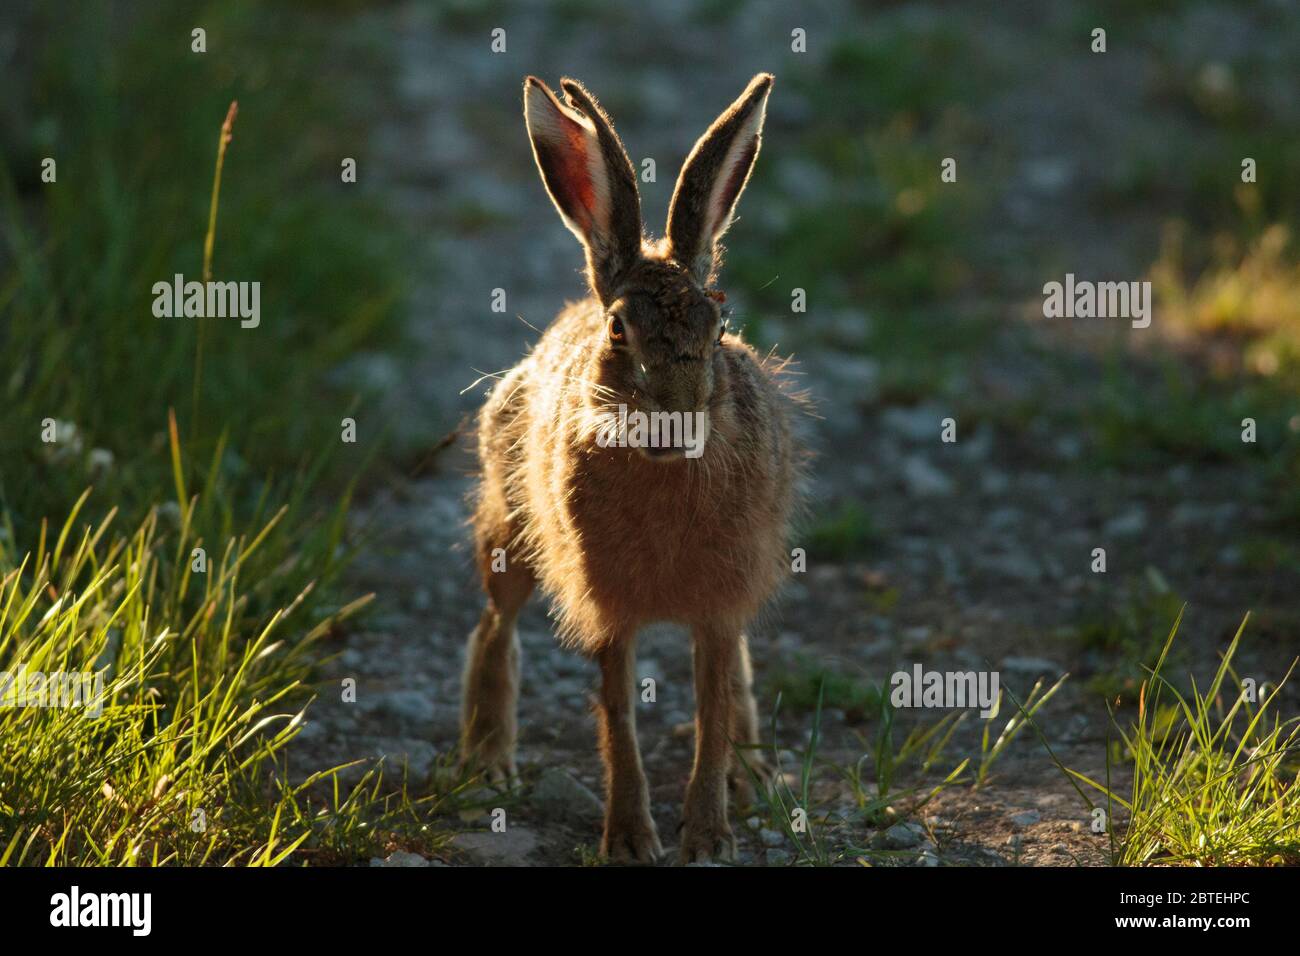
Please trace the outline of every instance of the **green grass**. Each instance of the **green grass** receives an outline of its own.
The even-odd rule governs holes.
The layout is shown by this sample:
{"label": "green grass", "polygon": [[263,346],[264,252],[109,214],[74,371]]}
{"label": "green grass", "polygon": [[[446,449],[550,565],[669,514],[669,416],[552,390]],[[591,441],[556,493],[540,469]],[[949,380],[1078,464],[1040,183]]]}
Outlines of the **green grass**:
{"label": "green grass", "polygon": [[[1300,863],[1300,717],[1284,715],[1282,690],[1296,664],[1270,686],[1259,687],[1252,703],[1232,664],[1247,624],[1244,620],[1204,690],[1193,681],[1190,691],[1182,692],[1166,676],[1168,653],[1177,635],[1178,621],[1170,631],[1161,654],[1144,685],[1135,721],[1125,727],[1112,718],[1132,773],[1132,785],[1124,792],[1110,785],[1111,761],[1108,754],[1106,783],[1070,769],[1066,773],[1104,798],[1115,866],[1166,865],[1231,866]],[[1127,817],[1121,826],[1116,815]]]}
{"label": "green grass", "polygon": [[[372,767],[355,786],[343,787],[336,767],[291,777],[285,753],[303,718],[323,638],[366,604],[340,593],[340,574],[352,552],[343,534],[354,481],[378,449],[383,423],[366,416],[369,398],[335,376],[342,360],[399,343],[395,307],[402,292],[401,236],[377,206],[339,178],[341,157],[354,157],[366,177],[366,132],[333,64],[341,57],[372,63],[376,83],[384,82],[380,62],[362,38],[341,40],[297,6],[238,4],[136,8],[128,30],[117,30],[106,7],[87,7],[66,18],[55,5],[38,11],[36,67],[23,109],[33,120],[0,149],[0,263],[0,616],[0,671],[98,673],[105,693],[97,718],[76,707],[0,706],[0,863],[57,865],[350,863],[398,847],[437,853],[442,841],[429,821],[439,799],[411,795],[403,781]],[[215,280],[261,282],[261,326],[246,330],[232,320],[158,319],[152,315],[152,285],[178,274],[199,280],[210,263]],[[239,109],[215,193],[214,166],[223,118],[232,99]],[[207,31],[208,53],[190,52],[190,31],[199,22]],[[360,420],[357,445],[339,441],[344,416]],[[39,182],[40,159],[57,159],[57,182]],[[40,440],[45,419],[58,421],[54,445]]]}
{"label": "green grass", "polygon": [[[808,674],[776,695],[771,726],[772,780],[764,781],[753,771],[746,752],[739,752],[754,782],[758,812],[768,828],[783,834],[792,852],[791,865],[826,866],[853,859],[864,865],[905,863],[917,859],[919,849],[895,850],[881,848],[880,831],[916,816],[945,790],[969,784],[974,790],[990,782],[993,767],[1065,682],[1064,676],[1044,692],[1042,680],[1036,683],[1022,704],[1012,696],[1016,711],[997,728],[1002,702],[1002,694],[984,725],[978,752],[955,761],[947,756],[970,713],[956,710],[937,718],[909,719],[905,729],[888,695],[874,685],[854,685],[850,701],[869,696],[860,705],[869,708],[874,727],[870,735],[856,734],[864,750],[858,760],[843,764],[823,754],[823,718],[826,707],[844,706],[846,689],[833,673]],[[795,711],[812,710],[811,728],[805,744],[791,749],[795,764],[783,761],[778,722],[783,705]],[[830,782],[846,790],[854,806],[849,810],[825,806],[824,795]],[[805,697],[811,680],[817,680],[810,706]]]}
{"label": "green grass", "polygon": [[880,532],[870,515],[857,501],[842,502],[817,519],[809,530],[809,550],[816,559],[840,561],[863,556],[872,544],[880,540]]}
{"label": "green grass", "polygon": [[[356,156],[365,176],[364,129],[340,102],[326,57],[345,52],[327,45],[320,28],[291,8],[272,10],[241,3],[203,9],[209,53],[190,53],[189,34],[197,13],[177,4],[139,10],[129,32],[111,30],[106,8],[92,6],[46,30],[27,107],[33,119],[22,140],[4,144],[0,180],[0,258],[11,266],[0,284],[0,353],[7,357],[0,379],[0,505],[9,511],[21,540],[32,544],[42,516],[62,514],[92,477],[99,491],[94,506],[113,503],[139,518],[167,484],[166,413],[174,407],[190,453],[207,461],[228,426],[230,440],[219,466],[227,475],[249,474],[241,493],[256,501],[262,475],[294,472],[338,439],[341,418],[358,414],[356,390],[331,385],[331,373],[344,358],[393,342],[401,263],[393,227],[357,188],[339,182],[341,156]],[[154,319],[152,285],[176,275],[200,279],[217,138],[228,104],[237,98],[241,108],[226,158],[214,258],[215,279],[261,282],[261,326],[242,330],[236,320]],[[38,436],[47,417],[74,424],[80,439],[53,463]],[[58,160],[57,182],[38,182],[41,156]],[[338,475],[354,474],[361,461],[338,459]],[[378,436],[382,424],[365,420],[361,436]]]}
{"label": "green grass", "polygon": [[[1185,225],[1167,230],[1165,243],[1151,273],[1160,321],[1179,344],[1181,354],[1166,348],[1139,362],[1118,351],[1109,355],[1101,383],[1084,411],[1093,449],[1088,460],[1102,467],[1159,467],[1172,461],[1252,465],[1257,481],[1244,483],[1239,492],[1281,527],[1294,528],[1300,520],[1300,423],[1295,402],[1300,392],[1300,315],[1295,306],[1300,285],[1290,229],[1274,224],[1244,243],[1222,232],[1209,259]],[[1243,421],[1255,422],[1255,441],[1243,441]]]}
{"label": "green grass", "polygon": [[[777,720],[782,700],[777,698],[772,717],[773,763],[774,772],[771,781],[762,781],[746,761],[744,765],[751,778],[759,807],[777,832],[783,833],[794,850],[794,862],[798,865],[829,865],[839,860],[828,831],[830,820],[828,816],[817,812],[813,789],[816,777],[817,753],[821,737],[822,698],[820,692],[815,702],[811,736],[800,754],[793,785],[787,778],[788,768],[782,765],[780,750],[774,745],[777,738]],[[746,754],[738,751],[738,758],[745,762]]]}
{"label": "green grass", "polygon": [[[0,715],[0,863],[55,865],[276,864],[314,859],[354,860],[396,838],[417,839],[435,798],[415,799],[372,769],[355,788],[342,789],[334,767],[292,783],[282,760],[311,700],[307,684],[322,638],[368,603],[365,597],[339,608],[323,608],[310,599],[318,580],[300,581],[308,556],[335,551],[343,508],[315,546],[284,531],[285,510],[222,539],[202,538],[204,500],[181,495],[175,512],[155,507],[136,530],[117,532],[112,517],[93,525],[79,523],[80,501],[65,523],[26,555],[0,545],[0,671],[13,675],[94,674],[102,681],[102,693],[73,700],[40,695],[38,685],[11,686]],[[212,549],[207,569],[196,573],[195,548]],[[299,564],[281,560],[287,547]],[[426,851],[438,844],[425,836]]]}
{"label": "green grass", "polygon": [[[980,245],[971,229],[986,190],[975,185],[983,176],[978,152],[986,137],[972,109],[1002,78],[959,33],[942,24],[913,22],[896,10],[888,10],[873,18],[869,30],[851,24],[830,40],[827,54],[815,60],[794,55],[782,74],[783,88],[817,106],[807,119],[757,165],[749,196],[761,196],[765,214],[745,217],[727,261],[727,280],[746,291],[745,329],[749,337],[763,340],[762,315],[790,313],[792,288],[806,289],[809,311],[849,307],[865,311],[871,320],[862,349],[881,362],[884,387],[923,391],[949,375],[968,355],[956,342],[965,339],[964,308],[951,308],[975,283],[974,257]],[[945,157],[958,157],[957,182],[941,182],[941,164]],[[768,250],[782,249],[777,261]]]}
{"label": "green grass", "polygon": [[837,99],[827,107],[838,117],[866,115],[879,124],[900,115],[924,124],[937,124],[954,108],[967,107],[987,92],[999,76],[992,63],[980,57],[980,49],[969,42],[959,29],[936,21],[917,25],[885,11],[866,29],[846,29],[832,39],[826,65],[827,75],[857,95]]}
{"label": "green grass", "polygon": [[1042,679],[1037,680],[1022,704],[1011,694],[1016,708],[999,733],[994,738],[992,730],[1001,710],[1004,690],[1000,690],[993,711],[987,719],[981,736],[980,759],[975,771],[974,787],[979,788],[989,781],[993,766],[1010,745],[1032,721],[1034,716],[1056,693],[1069,676],[1065,674],[1044,692]]}
{"label": "green grass", "polygon": [[1178,618],[1185,603],[1155,568],[1148,567],[1141,578],[1124,584],[1120,593],[1108,595],[1103,606],[1084,614],[1075,631],[1078,642],[1085,649],[1092,652],[1103,666],[1088,678],[1086,688],[1109,700],[1120,696],[1131,702],[1148,673],[1166,650],[1161,636],[1170,622]]}
{"label": "green grass", "polygon": [[[1136,49],[1150,63],[1152,107],[1159,119],[1159,136],[1135,132],[1126,151],[1115,157],[1109,178],[1092,198],[1108,216],[1138,214],[1160,224],[1159,251],[1148,271],[1156,296],[1156,319],[1174,347],[1162,349],[1154,368],[1117,356],[1089,418],[1095,425],[1097,461],[1121,467],[1159,466],[1173,458],[1251,464],[1262,481],[1251,503],[1283,527],[1294,528],[1300,519],[1300,432],[1294,418],[1300,382],[1295,235],[1300,225],[1300,116],[1285,95],[1290,83],[1287,67],[1297,55],[1295,9],[1260,5],[1231,8],[1242,34],[1271,38],[1273,45],[1266,56],[1255,43],[1217,54],[1203,43],[1167,44],[1169,34],[1204,32],[1208,16],[1228,16],[1229,4],[1196,7],[1155,1],[1139,5],[1105,5],[1116,26],[1110,40]],[[1241,442],[1241,419],[1258,421],[1258,443]],[[1257,161],[1256,182],[1241,182],[1241,163],[1246,156]],[[1168,157],[1177,155],[1177,175],[1169,175]],[[1085,27],[1084,17],[1073,25],[1076,33]]]}
{"label": "green grass", "polygon": [[[943,758],[955,732],[966,719],[966,712],[952,712],[934,721],[914,724],[898,741],[897,736],[897,711],[887,697],[882,696],[878,705],[878,723],[868,748],[861,758],[851,766],[834,768],[848,784],[857,808],[857,818],[869,826],[878,827],[893,823],[899,818],[896,806],[906,801],[908,815],[916,814],[942,790],[959,782],[970,761],[964,758],[936,784],[928,783],[932,770]],[[912,782],[910,786],[903,784],[904,777]],[[868,766],[874,771],[869,777]]]}
{"label": "green grass", "polygon": [[783,669],[772,677],[765,691],[767,695],[781,700],[785,706],[799,713],[813,712],[820,706],[843,710],[850,719],[861,719],[878,714],[881,691],[878,686],[862,677],[857,677],[843,670],[843,664],[829,661],[824,662],[801,656],[792,667]]}

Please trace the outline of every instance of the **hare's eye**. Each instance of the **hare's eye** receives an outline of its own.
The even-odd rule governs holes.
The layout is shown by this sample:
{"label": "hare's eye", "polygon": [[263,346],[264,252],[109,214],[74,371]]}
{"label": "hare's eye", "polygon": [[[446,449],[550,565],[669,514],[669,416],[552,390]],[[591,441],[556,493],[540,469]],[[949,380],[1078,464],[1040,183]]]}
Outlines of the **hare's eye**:
{"label": "hare's eye", "polygon": [[620,317],[614,316],[610,318],[608,326],[608,333],[611,341],[617,343],[623,343],[626,339],[626,334],[623,322]]}

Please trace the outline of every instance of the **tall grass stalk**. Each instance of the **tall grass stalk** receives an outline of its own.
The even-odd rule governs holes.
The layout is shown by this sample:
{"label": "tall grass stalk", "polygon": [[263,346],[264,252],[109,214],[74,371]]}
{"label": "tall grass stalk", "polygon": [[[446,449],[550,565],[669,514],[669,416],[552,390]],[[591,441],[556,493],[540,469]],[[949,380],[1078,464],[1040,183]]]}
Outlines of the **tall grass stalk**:
{"label": "tall grass stalk", "polygon": [[[226,151],[233,138],[233,125],[238,112],[238,100],[232,100],[219,133],[214,175],[210,199],[207,231],[204,238],[202,273],[204,283],[212,282],[213,277],[212,265],[214,252],[220,191]],[[206,328],[205,316],[200,316],[198,322],[194,368],[194,382],[192,394],[192,420],[197,428],[200,419],[198,414],[202,375],[203,353]]]}

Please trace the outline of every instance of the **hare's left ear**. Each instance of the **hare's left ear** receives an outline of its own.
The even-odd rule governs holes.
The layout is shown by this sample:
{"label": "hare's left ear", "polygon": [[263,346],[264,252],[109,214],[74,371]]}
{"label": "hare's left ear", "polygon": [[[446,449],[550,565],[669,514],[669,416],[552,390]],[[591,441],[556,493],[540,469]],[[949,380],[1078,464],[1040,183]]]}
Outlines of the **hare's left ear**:
{"label": "hare's left ear", "polygon": [[754,77],[742,95],[720,116],[697,142],[682,169],[670,205],[667,228],[671,257],[689,269],[702,285],[712,281],[718,257],[717,242],[729,226],[736,203],[749,177],[759,150],[767,99],[774,81],[772,74],[763,73]]}
{"label": "hare's left ear", "polygon": [[606,305],[619,276],[640,256],[642,233],[639,200],[633,167],[609,120],[594,99],[576,80],[564,79],[560,85],[567,98],[563,104],[543,82],[531,76],[526,79],[524,95],[526,121],[536,162],[548,192],[566,224],[586,248],[589,285]]}

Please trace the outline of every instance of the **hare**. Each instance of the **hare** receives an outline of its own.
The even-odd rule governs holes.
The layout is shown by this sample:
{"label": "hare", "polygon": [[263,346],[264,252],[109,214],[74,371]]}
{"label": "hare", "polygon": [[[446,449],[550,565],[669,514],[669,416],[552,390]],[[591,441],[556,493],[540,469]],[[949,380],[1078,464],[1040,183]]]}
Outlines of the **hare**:
{"label": "hare", "polygon": [[[524,113],[537,167],[563,222],[584,245],[591,297],[565,307],[526,357],[496,383],[477,420],[481,472],[472,520],[487,605],[469,641],[463,682],[462,753],[492,780],[514,779],[519,665],[515,618],[538,582],[551,600],[559,638],[597,660],[603,681],[595,706],[605,774],[606,814],[600,852],[615,861],[650,862],[662,855],[639,753],[635,724],[636,678],[634,648],[638,627],[657,620],[678,623],[691,630],[696,704],[694,764],[684,800],[680,855],[683,863],[730,857],[735,849],[727,817],[728,781],[741,788],[748,780],[735,748],[756,743],[758,730],[745,628],[767,603],[790,568],[787,540],[797,505],[802,460],[793,429],[803,399],[788,387],[783,363],[764,360],[727,328],[715,283],[723,236],[756,160],[773,76],[760,73],[696,143],[675,185],[664,239],[652,242],[643,234],[634,169],[608,117],[579,82],[562,80],[563,101],[535,76],[524,81]],[[694,415],[704,433],[702,453],[608,441],[610,415],[617,409]]]}

